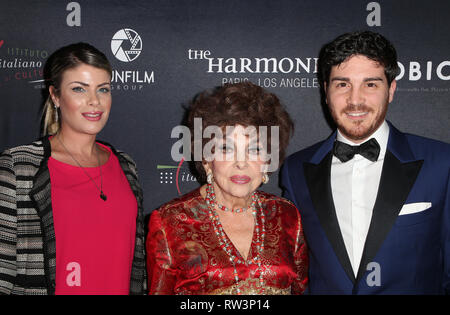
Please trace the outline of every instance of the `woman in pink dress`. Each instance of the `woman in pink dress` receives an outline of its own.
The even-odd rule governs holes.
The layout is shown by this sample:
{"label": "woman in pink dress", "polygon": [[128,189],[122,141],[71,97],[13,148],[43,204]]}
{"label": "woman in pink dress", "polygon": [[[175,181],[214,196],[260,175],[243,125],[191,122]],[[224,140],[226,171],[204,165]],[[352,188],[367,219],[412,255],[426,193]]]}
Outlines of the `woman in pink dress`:
{"label": "woman in pink dress", "polygon": [[44,107],[44,137],[34,143],[9,149],[0,155],[0,266],[0,293],[9,294],[141,294],[146,292],[146,281],[142,197],[142,192],[138,181],[135,163],[128,155],[115,149],[111,145],[97,141],[97,134],[104,128],[111,110],[111,67],[105,55],[89,44],[77,43],[59,49],[49,57],[44,72],[48,86],[49,96]]}

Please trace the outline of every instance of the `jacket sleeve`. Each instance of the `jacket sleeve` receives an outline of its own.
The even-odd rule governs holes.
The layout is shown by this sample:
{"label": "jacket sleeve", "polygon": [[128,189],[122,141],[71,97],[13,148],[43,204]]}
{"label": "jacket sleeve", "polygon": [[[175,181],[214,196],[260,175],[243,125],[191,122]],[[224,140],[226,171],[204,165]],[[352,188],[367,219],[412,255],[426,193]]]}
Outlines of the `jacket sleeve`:
{"label": "jacket sleeve", "polygon": [[152,213],[149,225],[149,231],[146,244],[147,248],[148,287],[149,289],[149,294],[162,295],[171,295],[175,294],[175,287],[177,279],[177,269],[175,265],[173,252],[168,240],[165,227],[158,210],[156,210]]}
{"label": "jacket sleeve", "polygon": [[302,225],[299,212],[296,208],[298,225],[297,226],[297,233],[295,249],[294,256],[294,262],[295,264],[297,277],[293,284],[292,289],[292,294],[303,294],[307,288],[308,282],[308,273],[309,261],[307,245],[305,239]]}
{"label": "jacket sleeve", "polygon": [[281,169],[281,178],[280,182],[282,190],[283,190],[283,197],[291,201],[295,204],[296,204],[296,202],[293,195],[292,188],[290,183],[288,167],[288,161],[286,160]]}
{"label": "jacket sleeve", "polygon": [[138,214],[136,224],[136,235],[134,255],[131,274],[130,285],[130,295],[139,295],[146,294],[147,290],[147,278],[145,262],[145,237],[144,220],[143,197],[143,192],[139,180],[136,164],[130,156],[121,151],[117,151],[119,162],[125,175],[136,198],[138,205]]}
{"label": "jacket sleeve", "polygon": [[9,151],[5,151],[0,156],[0,294],[11,294],[12,292],[17,272],[17,222],[16,182],[13,159]]}

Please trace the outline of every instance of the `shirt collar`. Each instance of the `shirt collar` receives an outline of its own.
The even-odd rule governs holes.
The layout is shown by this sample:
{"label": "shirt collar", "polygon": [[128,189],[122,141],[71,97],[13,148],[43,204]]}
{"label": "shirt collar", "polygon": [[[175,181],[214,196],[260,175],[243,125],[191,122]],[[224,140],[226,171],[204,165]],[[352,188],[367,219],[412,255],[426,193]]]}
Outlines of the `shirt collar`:
{"label": "shirt collar", "polygon": [[359,145],[371,139],[371,138],[375,138],[379,144],[380,146],[380,153],[379,157],[383,157],[385,154],[387,147],[388,140],[389,136],[389,126],[386,121],[385,119],[383,122],[377,130],[370,136],[364,141],[358,144],[351,141],[344,137],[338,128],[336,138],[337,140],[350,145],[354,146]]}

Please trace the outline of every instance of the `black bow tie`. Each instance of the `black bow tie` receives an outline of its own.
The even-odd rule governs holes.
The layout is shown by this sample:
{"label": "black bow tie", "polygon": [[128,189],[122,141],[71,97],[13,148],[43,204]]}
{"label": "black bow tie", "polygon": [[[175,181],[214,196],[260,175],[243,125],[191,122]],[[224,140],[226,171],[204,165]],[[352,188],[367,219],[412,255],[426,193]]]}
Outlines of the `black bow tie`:
{"label": "black bow tie", "polygon": [[346,162],[352,159],[355,154],[359,154],[373,162],[377,161],[380,151],[380,147],[376,139],[373,138],[368,141],[358,146],[352,146],[345,143],[339,141],[335,141],[333,150],[333,154],[342,162]]}

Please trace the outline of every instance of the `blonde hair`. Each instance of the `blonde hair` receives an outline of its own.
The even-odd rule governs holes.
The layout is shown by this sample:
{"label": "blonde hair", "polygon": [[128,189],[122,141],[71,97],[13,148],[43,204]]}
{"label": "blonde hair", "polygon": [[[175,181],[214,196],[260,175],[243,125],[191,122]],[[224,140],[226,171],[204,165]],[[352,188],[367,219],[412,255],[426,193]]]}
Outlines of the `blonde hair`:
{"label": "blonde hair", "polygon": [[55,105],[51,97],[51,95],[49,95],[44,105],[43,112],[43,123],[42,136],[50,135],[54,135],[59,131],[60,127],[59,111],[57,107]]}
{"label": "blonde hair", "polygon": [[[86,64],[101,69],[105,70],[110,74],[112,71],[109,61],[103,53],[91,45],[86,43],[76,43],[61,48],[54,52],[48,59],[44,68],[44,76],[48,91],[50,92],[50,87],[53,86],[55,95],[59,96],[59,90],[63,74],[67,70],[72,69],[82,64]],[[57,134],[61,126],[60,111],[55,105],[50,94],[48,96],[43,107],[41,122],[42,122],[42,136]]]}

